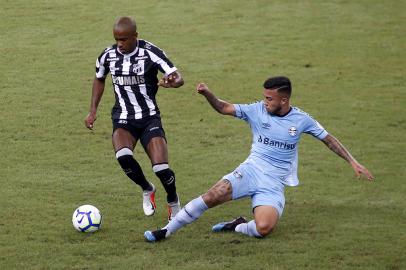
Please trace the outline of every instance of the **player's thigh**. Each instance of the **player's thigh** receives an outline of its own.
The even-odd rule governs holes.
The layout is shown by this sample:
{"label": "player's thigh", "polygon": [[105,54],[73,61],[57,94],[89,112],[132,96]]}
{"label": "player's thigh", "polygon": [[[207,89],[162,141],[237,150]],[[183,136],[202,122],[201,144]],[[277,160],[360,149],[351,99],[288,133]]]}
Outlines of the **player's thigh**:
{"label": "player's thigh", "polygon": [[136,140],[132,134],[127,130],[123,128],[118,128],[113,131],[112,139],[113,147],[116,152],[121,149],[124,148],[128,148],[132,150],[133,150]]}
{"label": "player's thigh", "polygon": [[164,137],[158,137],[160,136],[156,137],[152,137],[149,141],[146,147],[146,151],[150,159],[152,164],[168,163],[168,154],[167,145],[166,141]]}
{"label": "player's thigh", "polygon": [[221,204],[228,201],[232,200],[232,186],[229,180],[223,179],[222,179],[209,189],[206,193],[202,195],[202,197],[208,207],[211,208]]}
{"label": "player's thigh", "polygon": [[255,169],[247,163],[242,163],[235,169],[230,173],[223,176],[223,179],[227,179],[229,181],[232,188],[232,199],[235,200],[251,196],[255,192],[254,185],[256,177],[255,173]]}
{"label": "player's thigh", "polygon": [[144,148],[150,159],[152,164],[168,163],[168,155],[167,144],[165,136],[165,132],[162,125],[160,118],[152,118],[148,120],[143,128],[142,134],[140,138],[140,141]]}
{"label": "player's thigh", "polygon": [[275,228],[277,223],[279,219],[279,215],[278,210],[274,207],[270,205],[261,205],[254,208],[254,214],[257,230],[260,234],[264,236],[268,234]]}

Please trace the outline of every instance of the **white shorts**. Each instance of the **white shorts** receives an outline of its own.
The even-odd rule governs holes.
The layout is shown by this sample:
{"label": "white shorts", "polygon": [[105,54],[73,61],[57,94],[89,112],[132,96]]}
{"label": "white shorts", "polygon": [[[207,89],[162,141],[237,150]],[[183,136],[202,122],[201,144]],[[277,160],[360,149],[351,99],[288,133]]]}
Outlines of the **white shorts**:
{"label": "white shorts", "polygon": [[285,203],[284,190],[284,184],[276,178],[262,172],[262,170],[254,164],[249,162],[244,162],[231,173],[222,177],[230,181],[232,186],[232,198],[235,200],[246,197],[251,197],[253,210],[256,206],[269,205],[277,209],[280,218],[282,215]]}

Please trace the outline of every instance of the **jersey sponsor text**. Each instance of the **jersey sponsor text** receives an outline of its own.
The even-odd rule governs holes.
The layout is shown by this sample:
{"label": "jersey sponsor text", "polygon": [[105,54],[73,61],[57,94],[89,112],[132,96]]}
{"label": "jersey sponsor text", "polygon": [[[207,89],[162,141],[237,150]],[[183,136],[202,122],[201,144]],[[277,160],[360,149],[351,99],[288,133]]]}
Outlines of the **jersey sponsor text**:
{"label": "jersey sponsor text", "polygon": [[145,84],[145,79],[143,75],[131,76],[119,76],[111,75],[113,84],[124,86],[134,85]]}
{"label": "jersey sponsor text", "polygon": [[258,142],[263,143],[263,144],[279,148],[288,149],[286,150],[291,150],[295,149],[296,145],[296,143],[290,144],[286,142],[279,141],[273,140],[269,138],[266,137],[262,138],[261,134],[258,139]]}

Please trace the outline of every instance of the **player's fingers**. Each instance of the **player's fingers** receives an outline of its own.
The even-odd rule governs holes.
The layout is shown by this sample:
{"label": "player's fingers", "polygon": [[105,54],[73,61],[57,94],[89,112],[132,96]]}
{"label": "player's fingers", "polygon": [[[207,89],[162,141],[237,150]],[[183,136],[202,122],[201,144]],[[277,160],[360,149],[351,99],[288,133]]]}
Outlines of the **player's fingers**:
{"label": "player's fingers", "polygon": [[86,122],[86,127],[91,130],[93,129],[93,124],[87,123]]}
{"label": "player's fingers", "polygon": [[372,174],[366,169],[366,168],[362,167],[359,171],[360,175],[364,175],[370,182],[373,178]]}
{"label": "player's fingers", "polygon": [[368,180],[371,181],[374,179],[373,175],[368,171],[367,170],[365,174]]}

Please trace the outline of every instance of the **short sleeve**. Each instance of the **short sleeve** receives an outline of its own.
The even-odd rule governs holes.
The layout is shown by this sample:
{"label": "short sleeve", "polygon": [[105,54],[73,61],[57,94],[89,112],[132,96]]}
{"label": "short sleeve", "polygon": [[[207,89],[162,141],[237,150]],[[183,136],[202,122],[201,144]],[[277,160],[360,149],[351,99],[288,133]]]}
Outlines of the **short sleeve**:
{"label": "short sleeve", "polygon": [[146,43],[145,48],[150,57],[151,60],[156,64],[157,64],[159,70],[167,76],[168,75],[176,71],[177,69],[174,65],[169,59],[163,50],[162,50],[156,46],[150,43]]}
{"label": "short sleeve", "polygon": [[306,123],[304,129],[304,133],[310,134],[315,137],[319,139],[319,140],[323,140],[328,134],[328,133],[321,124],[310,116],[307,116]]}
{"label": "short sleeve", "polygon": [[111,48],[106,48],[100,55],[96,60],[95,73],[96,71],[96,78],[101,79],[105,79],[109,72],[109,68],[108,68],[106,60],[106,56],[108,55],[108,50]]}
{"label": "short sleeve", "polygon": [[258,115],[258,110],[260,107],[261,106],[259,102],[255,102],[257,103],[247,104],[232,104],[234,105],[236,117],[245,121],[250,122],[254,119],[256,119],[256,115]]}

